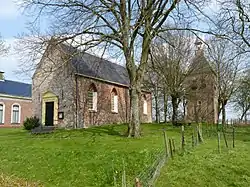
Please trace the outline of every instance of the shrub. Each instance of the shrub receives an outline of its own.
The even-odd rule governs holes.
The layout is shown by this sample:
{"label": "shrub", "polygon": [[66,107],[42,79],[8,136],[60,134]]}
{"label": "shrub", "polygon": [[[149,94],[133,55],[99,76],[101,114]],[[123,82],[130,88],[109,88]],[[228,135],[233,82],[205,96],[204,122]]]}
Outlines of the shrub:
{"label": "shrub", "polygon": [[26,118],[23,124],[25,130],[30,130],[35,128],[41,125],[40,124],[40,123],[38,118],[34,116],[35,117]]}

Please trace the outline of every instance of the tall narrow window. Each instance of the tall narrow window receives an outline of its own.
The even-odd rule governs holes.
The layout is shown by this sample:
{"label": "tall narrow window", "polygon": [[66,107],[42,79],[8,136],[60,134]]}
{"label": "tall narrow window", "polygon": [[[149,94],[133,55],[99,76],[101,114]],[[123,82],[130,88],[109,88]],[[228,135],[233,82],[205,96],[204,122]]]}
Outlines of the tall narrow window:
{"label": "tall narrow window", "polygon": [[12,123],[20,123],[20,105],[16,104],[15,103],[12,107]]}
{"label": "tall narrow window", "polygon": [[143,114],[147,115],[147,100],[145,94],[143,97]]}
{"label": "tall narrow window", "polygon": [[116,90],[117,89],[113,89],[111,93],[111,111],[117,113],[118,113],[118,94]]}
{"label": "tall narrow window", "polygon": [[88,109],[93,111],[97,111],[97,90],[94,84],[91,84],[89,89],[88,92],[88,100],[87,98]]}
{"label": "tall narrow window", "polygon": [[3,124],[4,122],[4,104],[0,104],[0,124]]}

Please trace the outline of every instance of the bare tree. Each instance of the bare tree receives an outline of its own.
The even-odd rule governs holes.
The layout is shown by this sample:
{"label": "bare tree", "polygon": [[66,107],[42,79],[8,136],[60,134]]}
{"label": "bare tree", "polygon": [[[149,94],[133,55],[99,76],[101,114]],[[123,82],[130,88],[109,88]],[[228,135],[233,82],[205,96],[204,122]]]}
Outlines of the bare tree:
{"label": "bare tree", "polygon": [[152,64],[155,71],[161,77],[165,89],[171,98],[172,108],[172,121],[173,125],[177,125],[177,115],[178,107],[180,103],[183,99],[185,94],[185,81],[190,71],[189,67],[192,54],[192,45],[193,39],[187,32],[183,31],[176,31],[174,32],[170,32],[162,34],[160,39],[158,37],[152,45],[151,56]]}
{"label": "bare tree", "polygon": [[[131,119],[128,128],[128,135],[137,137],[140,136],[139,104],[141,92],[141,86],[148,63],[148,54],[152,40],[162,31],[179,29],[184,30],[188,30],[196,32],[201,30],[191,28],[192,22],[198,22],[202,15],[204,19],[209,20],[203,13],[202,6],[203,8],[207,0],[187,0],[183,1],[177,0],[170,1],[160,0],[143,0],[139,1],[135,0],[123,0],[119,1],[109,0],[88,0],[84,1],[80,0],[52,0],[48,1],[36,0],[24,0],[24,12],[35,17],[32,27],[43,18],[49,20],[50,28],[48,35],[56,36],[60,42],[73,40],[78,47],[85,47],[88,49],[95,46],[108,45],[114,51],[120,51],[124,57],[130,81],[130,93]],[[173,24],[180,19],[185,23],[185,27],[180,28]],[[163,27],[166,22],[171,23],[174,27]],[[210,33],[208,30],[202,32]]]}
{"label": "bare tree", "polygon": [[3,55],[7,53],[8,52],[8,48],[5,43],[0,34],[0,55]]}
{"label": "bare tree", "polygon": [[240,71],[241,60],[237,50],[234,48],[237,47],[230,42],[230,41],[217,38],[212,38],[210,42],[209,43],[210,47],[209,47],[207,52],[209,61],[211,62],[211,65],[215,72],[217,79],[218,99],[218,121],[219,119],[220,114],[222,111],[222,124],[225,124],[226,120],[226,106],[233,95],[237,89],[238,81],[237,83],[239,73]]}
{"label": "bare tree", "polygon": [[234,104],[234,106],[236,110],[241,112],[240,120],[246,119],[245,120],[246,123],[247,121],[247,112],[249,112],[250,110],[250,74],[249,70],[245,72],[245,75],[243,75],[240,81],[240,84],[237,90],[233,100]]}
{"label": "bare tree", "polygon": [[249,29],[250,25],[250,10],[249,1],[247,0],[218,0],[220,8],[220,11],[218,12],[219,24],[226,34],[228,36],[235,42],[239,44],[239,46],[243,48],[245,52],[250,52],[250,33]]}

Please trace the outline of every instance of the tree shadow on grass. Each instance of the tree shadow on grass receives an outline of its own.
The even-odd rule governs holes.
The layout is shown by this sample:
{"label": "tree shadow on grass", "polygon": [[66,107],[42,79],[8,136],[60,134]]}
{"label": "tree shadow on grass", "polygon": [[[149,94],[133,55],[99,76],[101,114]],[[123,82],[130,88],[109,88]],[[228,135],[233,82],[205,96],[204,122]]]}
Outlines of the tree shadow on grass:
{"label": "tree shadow on grass", "polygon": [[109,125],[111,126],[94,127],[87,129],[86,128],[86,132],[92,133],[94,137],[95,136],[102,136],[106,134],[107,135],[115,136],[120,137],[126,137],[126,133],[122,133],[116,130],[115,127],[117,126],[113,126]]}

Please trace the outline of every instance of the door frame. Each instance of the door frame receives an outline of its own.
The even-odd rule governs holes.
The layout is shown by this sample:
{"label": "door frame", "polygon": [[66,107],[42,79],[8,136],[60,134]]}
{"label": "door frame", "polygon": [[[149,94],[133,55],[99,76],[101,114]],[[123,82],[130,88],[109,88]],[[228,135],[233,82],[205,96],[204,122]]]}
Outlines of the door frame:
{"label": "door frame", "polygon": [[56,126],[58,123],[58,98],[54,93],[47,91],[49,92],[45,92],[42,97],[42,125],[45,125],[46,113],[46,102],[54,102],[54,112],[53,117],[54,117],[53,121],[53,125]]}
{"label": "door frame", "polygon": [[[54,126],[54,106],[56,104],[52,101],[53,102],[47,102],[49,101],[45,102],[45,126]],[[47,108],[48,104],[51,104],[53,106],[51,108],[52,112],[51,110],[52,115],[51,113],[52,117],[52,124],[46,124],[46,120],[48,113],[48,106]]]}

